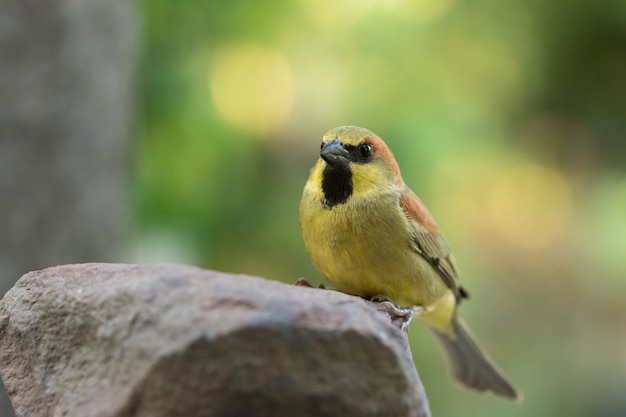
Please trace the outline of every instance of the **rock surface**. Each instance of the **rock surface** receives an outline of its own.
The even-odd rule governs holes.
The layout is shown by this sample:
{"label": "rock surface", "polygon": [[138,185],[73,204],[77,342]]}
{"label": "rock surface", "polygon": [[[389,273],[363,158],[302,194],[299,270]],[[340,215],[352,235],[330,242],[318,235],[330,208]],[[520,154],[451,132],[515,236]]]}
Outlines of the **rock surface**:
{"label": "rock surface", "polygon": [[393,326],[372,304],[361,299],[333,291],[291,286],[254,277],[224,274],[180,265],[83,264],[54,267],[24,275],[0,302],[0,370],[18,417],[60,416],[73,417],[187,416],[290,416],[429,416],[427,401],[408,349],[406,334]]}

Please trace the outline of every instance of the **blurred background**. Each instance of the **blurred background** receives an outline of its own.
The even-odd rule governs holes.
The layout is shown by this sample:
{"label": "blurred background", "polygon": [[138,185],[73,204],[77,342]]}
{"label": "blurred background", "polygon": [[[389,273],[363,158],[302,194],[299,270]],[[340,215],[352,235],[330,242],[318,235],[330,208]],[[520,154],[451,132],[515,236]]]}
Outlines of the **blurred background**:
{"label": "blurred background", "polygon": [[337,125],[360,125],[380,135],[395,153],[405,180],[431,209],[455,253],[462,279],[472,298],[460,308],[476,335],[526,395],[521,405],[464,392],[452,386],[442,354],[423,325],[413,323],[410,333],[413,354],[435,416],[626,416],[626,70],[626,2],[561,0],[516,2],[442,0],[252,1],[155,0],[133,4],[121,1],[61,1],[44,5],[3,0],[0,31],[0,296],[25,272],[55,264],[86,261],[177,262],[230,272],[256,275],[291,283],[302,276],[313,282],[323,282],[309,262],[301,242],[297,215],[300,195],[324,132]]}

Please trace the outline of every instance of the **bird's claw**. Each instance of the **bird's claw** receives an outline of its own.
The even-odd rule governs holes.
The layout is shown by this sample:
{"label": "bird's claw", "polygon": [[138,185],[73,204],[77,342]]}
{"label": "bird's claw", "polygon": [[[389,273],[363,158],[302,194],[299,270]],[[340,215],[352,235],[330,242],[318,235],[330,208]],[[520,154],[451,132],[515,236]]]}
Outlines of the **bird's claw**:
{"label": "bird's claw", "polygon": [[316,287],[309,283],[306,279],[301,277],[301,278],[298,279],[293,285],[297,286],[306,287],[312,288],[325,289],[325,286],[322,284],[318,284],[318,286]]}
{"label": "bird's claw", "polygon": [[377,310],[386,313],[390,318],[392,323],[402,330],[407,330],[410,323],[415,314],[417,314],[424,310],[422,306],[401,307],[396,304],[388,297],[384,295],[376,295],[369,300],[378,303]]}

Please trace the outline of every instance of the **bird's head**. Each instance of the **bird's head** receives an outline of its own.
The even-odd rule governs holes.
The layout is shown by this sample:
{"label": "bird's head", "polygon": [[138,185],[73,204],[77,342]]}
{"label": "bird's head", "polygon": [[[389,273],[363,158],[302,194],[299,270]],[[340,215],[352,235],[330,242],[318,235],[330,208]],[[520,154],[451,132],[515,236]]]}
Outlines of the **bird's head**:
{"label": "bird's head", "polygon": [[403,185],[399,168],[391,152],[383,140],[369,130],[353,126],[345,126],[332,129],[323,136],[320,153],[320,158],[313,170],[311,178],[319,185],[326,201],[326,205],[332,206],[346,202],[351,198],[363,197],[396,189]]}

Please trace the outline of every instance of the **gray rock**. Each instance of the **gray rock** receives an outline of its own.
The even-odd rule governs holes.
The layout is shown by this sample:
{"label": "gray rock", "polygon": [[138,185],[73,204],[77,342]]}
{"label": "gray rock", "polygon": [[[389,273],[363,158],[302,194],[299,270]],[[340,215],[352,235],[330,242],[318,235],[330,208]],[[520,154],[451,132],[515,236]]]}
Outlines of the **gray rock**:
{"label": "gray rock", "polygon": [[255,277],[225,274],[179,265],[82,264],[56,267],[24,275],[0,302],[0,369],[17,417],[60,416],[72,417],[181,416],[361,416],[429,416],[427,401],[408,349],[407,335],[395,327],[368,301],[333,291],[292,286]]}

